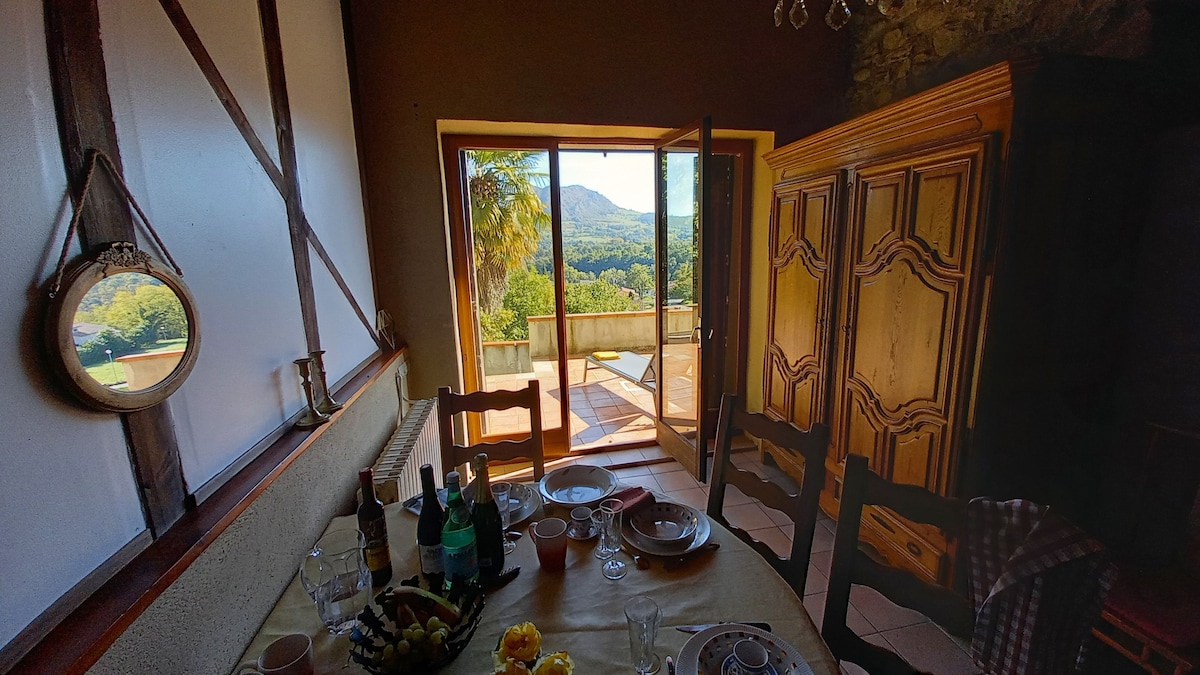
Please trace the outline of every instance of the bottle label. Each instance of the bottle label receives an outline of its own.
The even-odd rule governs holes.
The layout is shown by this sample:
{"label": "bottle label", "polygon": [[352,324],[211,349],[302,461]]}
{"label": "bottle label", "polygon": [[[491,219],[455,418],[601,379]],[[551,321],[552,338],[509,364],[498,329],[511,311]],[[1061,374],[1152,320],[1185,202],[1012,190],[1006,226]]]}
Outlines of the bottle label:
{"label": "bottle label", "polygon": [[471,580],[476,577],[478,573],[477,551],[474,541],[460,548],[454,548],[444,545],[444,553],[443,557],[444,571],[447,581],[460,578]]}
{"label": "bottle label", "polygon": [[427,575],[443,573],[443,546],[440,544],[430,546],[420,545],[419,547],[421,569],[422,573]]}
{"label": "bottle label", "polygon": [[390,567],[390,558],[388,546],[386,542],[370,542],[364,547],[364,551],[368,569],[374,572]]}

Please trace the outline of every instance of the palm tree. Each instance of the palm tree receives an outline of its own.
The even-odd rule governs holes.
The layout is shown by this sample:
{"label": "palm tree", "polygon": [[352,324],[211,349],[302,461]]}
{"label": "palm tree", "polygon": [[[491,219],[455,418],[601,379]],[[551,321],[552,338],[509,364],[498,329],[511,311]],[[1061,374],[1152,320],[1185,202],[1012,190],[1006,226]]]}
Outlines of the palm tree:
{"label": "palm tree", "polygon": [[536,252],[541,233],[550,223],[550,215],[535,189],[548,183],[548,175],[534,171],[539,153],[531,151],[508,151],[468,150],[468,184],[478,297],[481,312],[492,313],[500,309],[507,288],[509,271],[524,267]]}

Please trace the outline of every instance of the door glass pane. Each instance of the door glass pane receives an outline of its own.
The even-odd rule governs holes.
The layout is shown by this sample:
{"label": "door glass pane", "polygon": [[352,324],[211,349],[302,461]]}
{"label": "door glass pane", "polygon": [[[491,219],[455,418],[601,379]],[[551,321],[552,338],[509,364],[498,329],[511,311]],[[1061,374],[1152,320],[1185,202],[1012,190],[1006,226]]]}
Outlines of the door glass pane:
{"label": "door glass pane", "polygon": [[[548,152],[524,150],[464,150],[463,157],[469,206],[467,216],[471,233],[475,315],[480,343],[463,347],[475,349],[483,390],[522,389],[530,379],[539,378],[542,398],[542,417],[544,430],[561,426],[554,322],[555,304],[548,164]],[[483,435],[501,435],[529,431],[529,417],[521,408],[486,413],[482,422]]]}
{"label": "door glass pane", "polygon": [[558,156],[561,191],[566,317],[566,351],[569,361],[571,447],[575,449],[654,439],[654,375],[650,367],[655,349],[654,154],[651,150],[561,150]]}
{"label": "door glass pane", "polygon": [[663,148],[663,181],[665,209],[661,216],[665,234],[665,293],[660,306],[663,315],[662,374],[662,419],[682,436],[694,439],[698,421],[700,319],[698,299],[699,203],[700,195],[698,142],[685,140]]}

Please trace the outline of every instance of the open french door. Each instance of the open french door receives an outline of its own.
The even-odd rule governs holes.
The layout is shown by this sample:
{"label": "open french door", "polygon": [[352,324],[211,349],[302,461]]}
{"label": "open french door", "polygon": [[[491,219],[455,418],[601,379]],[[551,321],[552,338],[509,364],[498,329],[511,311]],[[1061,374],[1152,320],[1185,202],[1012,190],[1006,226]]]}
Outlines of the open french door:
{"label": "open french door", "polygon": [[658,339],[656,359],[658,365],[657,438],[659,445],[701,481],[707,481],[709,442],[713,432],[708,387],[719,383],[714,360],[709,353],[714,333],[710,308],[713,301],[704,277],[717,271],[707,264],[715,257],[706,247],[706,236],[711,232],[706,215],[709,198],[709,175],[707,167],[711,153],[711,120],[706,117],[698,123],[669,133],[656,142],[656,173],[657,329]]}

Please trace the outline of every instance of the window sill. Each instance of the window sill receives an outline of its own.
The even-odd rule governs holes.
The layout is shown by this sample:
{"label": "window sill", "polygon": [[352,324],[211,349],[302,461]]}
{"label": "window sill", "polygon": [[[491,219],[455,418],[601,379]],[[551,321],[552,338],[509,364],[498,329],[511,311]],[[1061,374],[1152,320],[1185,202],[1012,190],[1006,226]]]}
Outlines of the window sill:
{"label": "window sill", "polygon": [[[141,613],[162,593],[299,457],[320,437],[395,360],[406,358],[406,349],[379,355],[334,394],[347,407],[333,414],[330,423],[308,430],[288,429],[263,452],[199,505],[189,510],[169,530],[139,553],[72,611],[16,662],[14,672],[76,673],[85,671],[99,659]],[[19,635],[8,647],[14,647],[24,636]]]}

